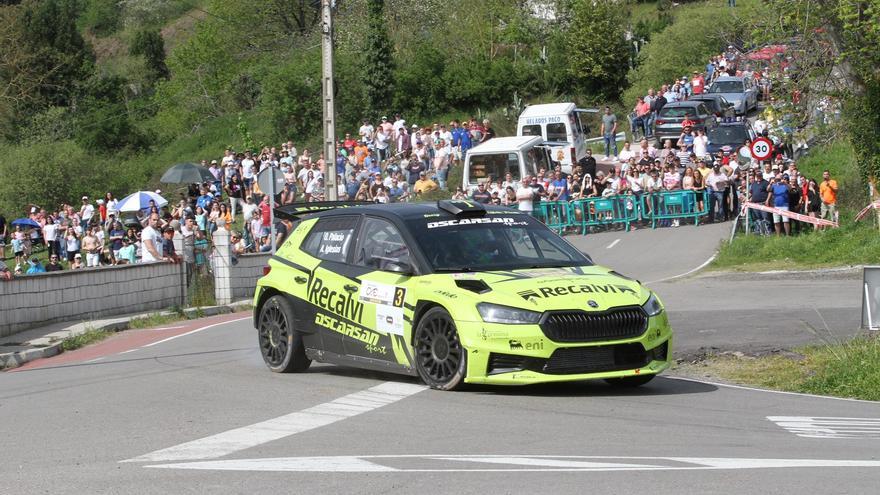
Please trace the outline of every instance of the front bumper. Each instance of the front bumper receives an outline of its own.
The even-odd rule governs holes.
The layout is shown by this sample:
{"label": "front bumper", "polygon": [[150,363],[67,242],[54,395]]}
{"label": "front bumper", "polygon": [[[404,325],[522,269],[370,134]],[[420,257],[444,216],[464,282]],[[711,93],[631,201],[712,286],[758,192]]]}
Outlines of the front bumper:
{"label": "front bumper", "polygon": [[504,325],[479,322],[457,322],[460,337],[468,355],[467,383],[507,385],[521,385],[537,383],[613,378],[659,373],[670,367],[672,352],[672,333],[665,311],[659,315],[649,318],[646,332],[635,338],[584,343],[561,343],[550,340],[538,325]]}

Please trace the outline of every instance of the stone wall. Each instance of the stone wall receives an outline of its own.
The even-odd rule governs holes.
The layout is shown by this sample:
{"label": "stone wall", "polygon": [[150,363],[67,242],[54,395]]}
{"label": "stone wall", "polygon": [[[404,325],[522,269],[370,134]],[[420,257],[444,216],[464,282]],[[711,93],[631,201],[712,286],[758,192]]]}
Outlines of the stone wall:
{"label": "stone wall", "polygon": [[182,305],[185,295],[184,264],[151,263],[97,268],[24,276],[5,282],[0,282],[0,336],[6,336],[24,330],[62,321],[84,321],[95,318],[121,314],[164,309],[176,305]]}
{"label": "stone wall", "polygon": [[263,267],[267,265],[270,257],[270,253],[259,253],[255,254],[247,254],[237,257],[237,263],[232,264],[229,271],[230,275],[230,287],[232,294],[232,301],[244,299],[253,298],[257,279],[263,276]]}

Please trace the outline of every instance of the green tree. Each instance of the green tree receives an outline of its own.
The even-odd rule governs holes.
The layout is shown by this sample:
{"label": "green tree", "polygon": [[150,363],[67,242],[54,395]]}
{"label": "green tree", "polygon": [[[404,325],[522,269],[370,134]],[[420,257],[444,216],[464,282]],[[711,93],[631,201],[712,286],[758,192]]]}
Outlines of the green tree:
{"label": "green tree", "polygon": [[94,54],[77,29],[76,22],[78,11],[78,0],[29,0],[21,5],[24,9],[20,18],[22,29],[22,44],[19,48],[33,55],[31,62],[35,71],[46,75],[37,89],[45,105],[65,106],[71,103],[71,97],[78,83],[88,77],[93,70]]}
{"label": "green tree", "polygon": [[585,94],[598,95],[614,99],[618,97],[624,82],[629,61],[630,50],[625,35],[625,28],[628,24],[627,10],[620,2],[612,0],[576,0],[572,6],[572,19],[567,35],[566,45],[570,53],[569,71],[577,87]]}
{"label": "green tree", "polygon": [[143,56],[145,60],[148,73],[148,79],[154,81],[161,79],[167,79],[170,75],[169,70],[165,62],[165,52],[164,41],[161,34],[158,29],[142,29],[137,32],[130,43],[129,50],[129,54],[133,56]]}
{"label": "green tree", "polygon": [[370,117],[375,118],[380,114],[388,111],[393,93],[393,50],[388,37],[384,14],[384,0],[367,0],[368,4],[367,37],[367,48],[365,70],[364,76],[366,80],[366,98]]}

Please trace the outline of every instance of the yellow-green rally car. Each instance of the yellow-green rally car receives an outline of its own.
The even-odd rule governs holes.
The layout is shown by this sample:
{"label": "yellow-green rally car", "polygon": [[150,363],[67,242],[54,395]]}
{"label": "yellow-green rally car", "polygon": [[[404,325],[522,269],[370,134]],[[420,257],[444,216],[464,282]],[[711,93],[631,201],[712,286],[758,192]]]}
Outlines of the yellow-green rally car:
{"label": "yellow-green rally car", "polygon": [[452,390],[466,383],[514,385],[602,378],[614,385],[633,386],[644,384],[670,365],[672,332],[659,297],[637,282],[598,265],[530,215],[507,208],[482,205],[467,201],[440,201],[436,203],[389,204],[317,203],[277,208],[276,215],[296,221],[288,237],[269,262],[268,273],[256,283],[254,322],[263,359],[273,372],[302,372],[314,361],[418,376],[433,389]]}

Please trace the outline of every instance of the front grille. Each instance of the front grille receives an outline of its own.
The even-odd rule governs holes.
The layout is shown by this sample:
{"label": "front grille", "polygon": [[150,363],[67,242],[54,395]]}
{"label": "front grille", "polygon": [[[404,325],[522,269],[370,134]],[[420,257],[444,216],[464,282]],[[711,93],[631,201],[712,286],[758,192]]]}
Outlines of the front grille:
{"label": "front grille", "polygon": [[569,311],[563,312],[548,312],[540,325],[543,332],[549,339],[558,342],[590,342],[608,340],[618,340],[637,337],[644,333],[647,327],[648,317],[641,308],[635,307],[612,309],[602,312]]}
{"label": "front grille", "polygon": [[573,374],[618,371],[643,367],[651,361],[653,353],[647,353],[641,344],[621,344],[616,345],[568,348],[557,349],[546,362],[541,371],[550,374]]}

